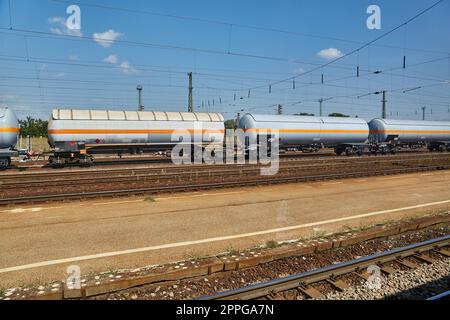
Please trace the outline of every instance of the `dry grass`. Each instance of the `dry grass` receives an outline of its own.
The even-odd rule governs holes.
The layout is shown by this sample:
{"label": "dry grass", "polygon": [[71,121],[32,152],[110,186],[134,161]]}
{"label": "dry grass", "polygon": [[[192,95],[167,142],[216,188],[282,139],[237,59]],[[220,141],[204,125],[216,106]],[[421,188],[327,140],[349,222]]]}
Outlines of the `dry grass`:
{"label": "dry grass", "polygon": [[[49,145],[47,139],[47,137],[35,137],[31,138],[31,149],[35,152],[45,152],[50,151],[52,150]],[[28,139],[24,137],[20,137],[20,138],[16,147],[24,149],[27,148],[28,143]]]}

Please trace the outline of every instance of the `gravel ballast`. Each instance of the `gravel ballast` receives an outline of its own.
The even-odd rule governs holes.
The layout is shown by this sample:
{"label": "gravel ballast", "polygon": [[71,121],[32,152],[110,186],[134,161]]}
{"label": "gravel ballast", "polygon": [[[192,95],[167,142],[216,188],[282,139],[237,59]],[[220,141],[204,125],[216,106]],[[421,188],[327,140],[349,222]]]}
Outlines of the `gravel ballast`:
{"label": "gravel ballast", "polygon": [[388,276],[381,276],[381,282],[379,287],[370,288],[366,283],[360,286],[350,288],[342,292],[333,292],[320,299],[325,300],[367,300],[390,299],[425,299],[450,289],[450,259],[448,258],[429,265],[424,264],[412,271],[399,271]]}

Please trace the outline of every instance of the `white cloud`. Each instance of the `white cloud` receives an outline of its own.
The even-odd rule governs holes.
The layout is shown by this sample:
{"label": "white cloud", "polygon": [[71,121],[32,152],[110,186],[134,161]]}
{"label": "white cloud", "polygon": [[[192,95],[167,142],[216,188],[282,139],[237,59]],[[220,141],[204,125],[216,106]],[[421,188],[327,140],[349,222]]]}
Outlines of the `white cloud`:
{"label": "white cloud", "polygon": [[114,55],[110,55],[103,60],[105,62],[112,64],[117,64],[119,60],[117,55],[113,54]]}
{"label": "white cloud", "polygon": [[113,65],[118,67],[123,73],[128,74],[137,73],[137,71],[128,61],[124,61],[120,62],[118,57],[116,54],[112,54],[102,60],[105,62]]}
{"label": "white cloud", "polygon": [[327,48],[329,49],[324,49],[319,52],[318,51],[318,56],[319,56],[324,59],[329,60],[337,59],[338,58],[343,56],[343,54],[340,50],[333,48]]}
{"label": "white cloud", "polygon": [[82,37],[83,35],[81,31],[79,30],[72,30],[68,28],[66,22],[65,18],[61,17],[51,17],[49,18],[48,19],[48,23],[53,26],[51,28],[50,26],[50,31],[55,34],[60,35],[68,35]]}
{"label": "white cloud", "polygon": [[292,73],[298,75],[296,74],[301,74],[305,72],[306,71],[302,68],[297,68],[293,70]]}
{"label": "white cloud", "polygon": [[135,68],[130,65],[128,61],[123,61],[120,65],[121,71],[127,74],[135,73],[138,71]]}
{"label": "white cloud", "polygon": [[79,60],[79,57],[76,55],[72,55],[74,54],[68,56],[69,61],[70,60],[75,61]]}
{"label": "white cloud", "polygon": [[57,73],[57,75],[56,73],[54,77],[57,78],[63,78],[65,75],[65,73]]}
{"label": "white cloud", "polygon": [[109,29],[108,31],[101,33],[94,33],[93,36],[94,40],[99,44],[104,47],[110,47],[118,37],[122,36],[123,34],[116,32],[112,29]]}

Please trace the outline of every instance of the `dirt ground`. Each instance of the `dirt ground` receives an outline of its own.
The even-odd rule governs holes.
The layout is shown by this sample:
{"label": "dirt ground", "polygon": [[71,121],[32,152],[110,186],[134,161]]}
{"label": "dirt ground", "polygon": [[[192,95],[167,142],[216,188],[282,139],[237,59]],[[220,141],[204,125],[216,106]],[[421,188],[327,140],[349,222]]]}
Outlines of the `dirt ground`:
{"label": "dirt ground", "polygon": [[56,203],[31,207],[0,208],[0,288],[66,279],[66,268],[70,265],[79,265],[83,274],[125,268],[132,268],[164,263],[257,246],[272,240],[279,241],[321,235],[340,230],[446,210],[450,208],[450,170],[434,172],[347,180],[292,184],[164,195],[153,198],[139,197],[66,203]]}

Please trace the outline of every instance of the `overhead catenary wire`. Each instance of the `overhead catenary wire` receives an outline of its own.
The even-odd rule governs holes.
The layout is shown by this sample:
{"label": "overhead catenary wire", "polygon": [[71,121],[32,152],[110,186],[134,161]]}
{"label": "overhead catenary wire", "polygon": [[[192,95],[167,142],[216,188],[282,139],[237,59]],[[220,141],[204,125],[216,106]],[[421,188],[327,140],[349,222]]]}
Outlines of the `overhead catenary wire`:
{"label": "overhead catenary wire", "polygon": [[[230,91],[247,90],[246,88],[234,89],[233,87],[232,89],[228,88],[216,88],[213,86],[209,86],[204,88],[206,91],[206,89],[217,90],[226,90]],[[274,80],[272,79],[263,79],[259,80],[255,79],[248,79],[246,80],[257,81],[268,81],[272,82]],[[322,85],[327,85],[328,80],[329,81],[334,79],[332,78],[328,78],[324,81],[322,81]],[[295,81],[295,77],[292,81],[294,89],[296,86]],[[268,92],[269,91],[270,94],[273,89],[271,83]],[[252,100],[257,98],[252,92],[251,96]],[[36,80],[40,81],[40,77],[39,74],[36,78]],[[48,79],[46,80],[42,80],[45,81],[57,81],[55,80]],[[310,85],[316,85],[311,80]],[[276,93],[280,92],[280,91],[277,86]],[[447,55],[446,59],[449,59],[450,55]],[[32,35],[25,35],[28,37],[32,37]],[[388,74],[385,70],[383,74]],[[436,79],[428,79],[432,81]],[[255,91],[258,95],[259,91]],[[362,75],[369,75],[369,73],[365,74]],[[40,86],[39,82],[38,84],[38,88]],[[106,66],[102,66],[103,69]],[[417,77],[418,80],[421,77]],[[101,81],[97,82],[101,84]],[[299,84],[303,84],[300,81]],[[55,1],[58,2],[63,2],[61,1]],[[336,88],[340,86],[335,86]],[[334,81],[338,81],[340,80],[336,80]],[[247,98],[250,98],[250,94],[249,97]],[[413,77],[410,78],[413,79]],[[301,88],[301,86],[298,87]]]}
{"label": "overhead catenary wire", "polygon": [[[202,18],[171,14],[132,8],[117,7],[106,5],[76,1],[58,0],[48,0],[52,2],[66,4],[76,4],[82,6],[130,13],[148,15],[168,18],[182,20],[212,24],[221,25],[227,27],[231,27],[255,30],[260,31],[278,33],[282,34],[326,40],[338,41],[341,42],[355,44],[363,44],[363,42],[347,39],[340,37],[336,37],[305,33],[289,30],[285,30],[277,28],[258,26],[233,22]],[[420,48],[404,48],[407,50],[413,51],[434,53],[443,54],[449,53],[444,51],[431,50]],[[376,44],[376,46],[397,49],[401,49],[402,47],[392,45],[380,44]]]}

